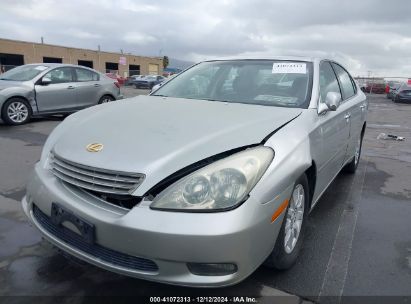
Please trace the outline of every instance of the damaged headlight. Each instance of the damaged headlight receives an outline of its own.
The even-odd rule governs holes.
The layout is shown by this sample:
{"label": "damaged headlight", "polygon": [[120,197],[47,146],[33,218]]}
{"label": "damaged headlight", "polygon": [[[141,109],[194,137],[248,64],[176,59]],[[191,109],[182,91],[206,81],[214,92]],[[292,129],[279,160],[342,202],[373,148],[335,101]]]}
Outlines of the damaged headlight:
{"label": "damaged headlight", "polygon": [[274,154],[273,150],[267,147],[257,147],[240,152],[218,161],[194,172],[168,187],[156,196],[150,208],[159,209],[185,211],[205,211],[224,210],[232,208],[243,202],[246,197],[262,176],[272,161]]}

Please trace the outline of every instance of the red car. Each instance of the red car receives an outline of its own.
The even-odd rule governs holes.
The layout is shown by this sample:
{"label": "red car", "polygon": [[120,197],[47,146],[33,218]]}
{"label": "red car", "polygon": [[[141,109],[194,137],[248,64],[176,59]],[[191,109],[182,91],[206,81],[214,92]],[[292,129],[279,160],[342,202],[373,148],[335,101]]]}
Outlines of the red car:
{"label": "red car", "polygon": [[117,81],[120,85],[124,85],[124,84],[126,80],[126,78],[120,76],[120,75],[113,73],[106,73],[106,77],[107,76],[110,78],[117,80]]}
{"label": "red car", "polygon": [[383,83],[367,83],[363,91],[367,93],[382,94],[384,94],[386,90],[386,85]]}

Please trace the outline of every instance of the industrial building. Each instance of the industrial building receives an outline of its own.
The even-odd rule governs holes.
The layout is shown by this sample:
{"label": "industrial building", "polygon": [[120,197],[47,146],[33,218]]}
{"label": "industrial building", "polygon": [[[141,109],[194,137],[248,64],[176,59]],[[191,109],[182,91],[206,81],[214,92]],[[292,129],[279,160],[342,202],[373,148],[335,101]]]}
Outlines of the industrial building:
{"label": "industrial building", "polygon": [[124,77],[142,74],[161,74],[163,69],[162,58],[138,56],[127,53],[127,54],[69,47],[53,45],[42,43],[37,43],[5,39],[0,39],[0,64],[3,70],[8,70],[19,65],[34,63],[62,63],[83,65],[97,70],[104,73],[114,72]]}

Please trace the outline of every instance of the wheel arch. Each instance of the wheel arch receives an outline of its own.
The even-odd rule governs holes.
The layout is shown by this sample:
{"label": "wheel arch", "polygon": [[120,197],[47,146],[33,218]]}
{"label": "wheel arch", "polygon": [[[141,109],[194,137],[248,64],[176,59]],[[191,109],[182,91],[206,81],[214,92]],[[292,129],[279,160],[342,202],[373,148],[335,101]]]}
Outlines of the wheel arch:
{"label": "wheel arch", "polygon": [[304,172],[306,176],[308,181],[309,193],[309,204],[308,206],[310,210],[312,205],[314,195],[317,178],[317,168],[316,164],[314,160],[312,160],[311,166],[307,169]]}
{"label": "wheel arch", "polygon": [[13,99],[18,99],[22,101],[27,105],[28,111],[28,116],[24,122],[19,122],[18,124],[26,123],[26,122],[30,121],[30,120],[33,115],[34,111],[33,107],[30,102],[30,101],[27,97],[19,95],[14,95],[6,98],[2,103],[0,107],[0,121],[1,121],[7,124],[11,124],[13,125],[17,123],[11,122],[10,122],[8,117],[7,116],[5,107],[8,102]]}
{"label": "wheel arch", "polygon": [[30,103],[30,100],[27,99],[27,97],[20,95],[12,95],[14,96],[7,97],[3,102],[0,108],[0,115],[1,117],[3,112],[4,106],[10,99],[17,98],[23,99],[30,107],[31,112],[33,113],[33,107]]}
{"label": "wheel arch", "polygon": [[113,98],[113,100],[116,100],[115,96],[111,93],[109,92],[105,92],[104,95],[103,93],[99,99],[99,101],[105,96],[111,96],[109,97]]}
{"label": "wheel arch", "polygon": [[362,127],[361,134],[362,139],[364,136],[367,123],[365,121]]}

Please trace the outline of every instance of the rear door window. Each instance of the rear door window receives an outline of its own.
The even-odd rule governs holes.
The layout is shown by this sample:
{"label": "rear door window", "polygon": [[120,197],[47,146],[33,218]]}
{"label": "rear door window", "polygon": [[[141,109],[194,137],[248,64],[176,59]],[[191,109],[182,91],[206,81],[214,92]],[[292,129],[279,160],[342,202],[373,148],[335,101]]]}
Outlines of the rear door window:
{"label": "rear door window", "polygon": [[99,79],[99,75],[96,73],[92,71],[85,69],[79,68],[75,68],[76,75],[77,81],[81,82],[94,81],[98,81]]}

